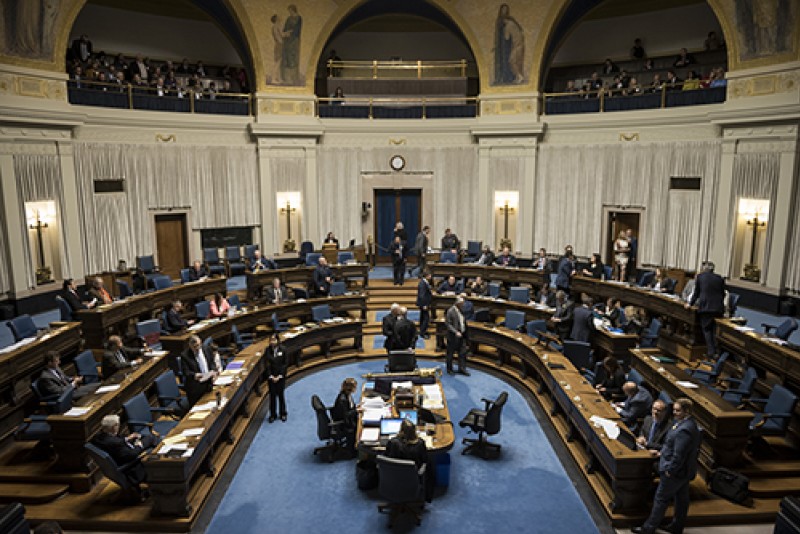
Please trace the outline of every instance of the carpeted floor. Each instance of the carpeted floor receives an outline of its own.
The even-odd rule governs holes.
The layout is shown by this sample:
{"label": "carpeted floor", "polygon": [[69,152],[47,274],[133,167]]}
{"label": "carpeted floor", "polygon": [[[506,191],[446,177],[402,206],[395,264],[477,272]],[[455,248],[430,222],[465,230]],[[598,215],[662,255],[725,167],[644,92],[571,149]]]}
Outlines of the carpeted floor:
{"label": "carpeted floor", "polygon": [[[379,532],[385,530],[387,518],[377,512],[378,495],[357,490],[355,480],[355,461],[341,461],[331,464],[322,463],[310,453],[319,443],[309,397],[316,392],[327,403],[332,403],[343,379],[351,375],[361,381],[362,373],[383,369],[384,361],[371,361],[326,369],[305,377],[287,387],[288,422],[264,423],[258,431],[207,527],[199,526],[209,533]],[[473,407],[481,406],[480,397],[495,397],[504,389],[510,396],[503,412],[502,431],[491,440],[503,445],[503,454],[498,460],[486,461],[476,457],[460,455],[460,440],[467,433],[456,424],[456,444],[451,452],[452,461],[450,483],[445,493],[428,505],[421,526],[414,528],[411,521],[397,523],[394,531],[437,532],[456,531],[468,533],[533,532],[599,532],[594,522],[536,420],[527,402],[515,389],[492,375],[474,369],[471,377],[444,377],[445,392],[453,420],[458,421]]]}

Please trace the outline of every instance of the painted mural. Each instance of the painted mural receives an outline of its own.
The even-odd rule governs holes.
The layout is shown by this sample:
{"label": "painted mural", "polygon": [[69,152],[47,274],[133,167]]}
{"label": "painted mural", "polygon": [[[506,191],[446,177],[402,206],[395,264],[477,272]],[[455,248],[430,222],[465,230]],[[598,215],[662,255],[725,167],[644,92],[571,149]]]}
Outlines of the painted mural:
{"label": "painted mural", "polygon": [[524,66],[525,62],[525,38],[523,28],[512,15],[508,4],[500,4],[495,24],[494,49],[494,73],[493,84],[498,85],[520,84],[525,82]]}
{"label": "painted mural", "polygon": [[303,21],[296,4],[290,4],[286,8],[287,12],[284,18],[278,13],[273,14],[270,19],[271,23],[271,31],[273,46],[273,64],[268,76],[267,83],[279,85],[300,86],[306,83],[300,71],[302,29]]}
{"label": "painted mural", "polygon": [[735,0],[736,15],[737,37],[739,41],[740,55],[741,60],[750,60],[793,51],[794,34],[797,30],[798,24],[798,0]]}
{"label": "painted mural", "polygon": [[55,32],[55,23],[59,12],[60,0],[4,0],[2,7],[4,38],[1,43],[4,54],[31,59],[52,59],[53,43]]}

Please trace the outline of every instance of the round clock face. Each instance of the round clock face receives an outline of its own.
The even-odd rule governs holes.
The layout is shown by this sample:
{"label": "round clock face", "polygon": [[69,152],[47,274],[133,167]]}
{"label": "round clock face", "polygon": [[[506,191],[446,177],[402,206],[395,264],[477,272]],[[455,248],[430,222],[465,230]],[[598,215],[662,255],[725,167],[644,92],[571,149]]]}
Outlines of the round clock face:
{"label": "round clock face", "polygon": [[402,170],[405,166],[405,159],[401,156],[397,155],[392,157],[390,161],[390,165],[393,170],[398,171]]}

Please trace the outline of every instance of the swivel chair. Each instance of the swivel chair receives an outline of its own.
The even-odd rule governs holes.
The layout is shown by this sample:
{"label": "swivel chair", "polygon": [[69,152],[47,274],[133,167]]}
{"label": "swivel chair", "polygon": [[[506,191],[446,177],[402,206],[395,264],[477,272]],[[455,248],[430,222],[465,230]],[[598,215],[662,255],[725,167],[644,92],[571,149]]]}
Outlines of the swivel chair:
{"label": "swivel chair", "polygon": [[416,369],[417,365],[415,352],[411,350],[394,350],[388,352],[388,362],[385,368],[385,372],[411,372]]}
{"label": "swivel chair", "polygon": [[208,318],[210,311],[210,301],[202,300],[195,303],[195,312],[197,320],[203,320]]}
{"label": "swivel chair", "polygon": [[241,255],[240,246],[227,246],[225,249],[225,259],[228,275],[229,276],[243,275],[246,267]]}
{"label": "swivel chair", "polygon": [[378,509],[380,513],[388,512],[390,516],[388,526],[393,526],[395,519],[402,513],[408,513],[413,515],[417,525],[421,525],[421,516],[425,501],[425,481],[426,465],[422,465],[418,470],[414,460],[394,459],[379,454],[376,458],[379,472],[379,495],[387,501],[378,505]]}
{"label": "swivel chair", "polygon": [[311,400],[312,407],[315,412],[317,421],[317,433],[319,440],[324,441],[325,445],[315,448],[313,452],[314,455],[320,454],[321,458],[327,462],[332,463],[335,455],[338,450],[343,448],[346,436],[343,426],[343,421],[333,421],[330,415],[330,409],[323,404],[320,398],[316,395],[312,395]]}
{"label": "swivel chair", "polygon": [[133,432],[137,432],[143,435],[148,434],[156,437],[166,435],[173,428],[178,425],[179,421],[175,420],[160,420],[153,416],[153,414],[172,414],[172,411],[165,408],[150,406],[144,393],[139,393],[123,404],[123,408],[126,416],[129,429]]}
{"label": "swivel chair", "polygon": [[462,443],[468,445],[462,451],[462,455],[474,452],[484,459],[488,459],[491,451],[499,454],[501,445],[488,442],[487,437],[498,433],[501,428],[501,414],[508,397],[508,392],[502,392],[495,401],[484,398],[480,399],[484,404],[484,410],[473,408],[458,424],[462,427],[469,427],[470,431],[478,433],[478,438],[463,438]]}
{"label": "swivel chair", "polygon": [[27,338],[34,337],[38,334],[38,329],[30,315],[26,314],[14,318],[11,320],[6,322],[6,324],[13,334],[15,343]]}
{"label": "swivel chair", "polygon": [[79,376],[83,377],[83,384],[90,384],[100,382],[100,376],[97,363],[91,350],[85,350],[77,355],[74,360],[77,373]]}
{"label": "swivel chair", "polygon": [[60,314],[60,321],[64,322],[68,322],[73,320],[73,311],[71,307],[62,297],[57,295],[55,298]]}
{"label": "swivel chair", "polygon": [[134,469],[141,466],[141,461],[138,457],[134,460],[120,466],[109,454],[92,443],[85,443],[84,447],[88,456],[94,461],[104,476],[121,487],[122,493],[119,500],[135,502],[140,501],[140,490],[137,484],[134,484],[127,474]]}
{"label": "swivel chair", "polygon": [[795,407],[798,401],[798,397],[788,389],[776,383],[767,399],[758,399],[752,398],[747,401],[753,407],[757,405],[763,405],[762,411],[756,414],[750,425],[751,431],[758,435],[785,436],[792,418]]}
{"label": "swivel chair", "polygon": [[473,262],[479,259],[482,253],[483,244],[482,241],[471,241],[471,240],[467,242],[467,246],[465,260],[469,262]]}
{"label": "swivel chair", "polygon": [[48,395],[43,394],[39,386],[39,379],[37,378],[31,382],[31,388],[41,408],[48,414],[62,414],[69,410],[72,406],[72,400],[74,391],[74,387],[69,387],[60,394]]}
{"label": "swivel chair", "polygon": [[529,288],[520,286],[516,286],[509,289],[509,302],[517,302],[523,304],[528,304],[530,299],[529,296]]}
{"label": "swivel chair", "polygon": [[575,367],[578,371],[582,372],[591,368],[591,345],[586,342],[571,340],[565,340],[563,343],[563,354]]}
{"label": "swivel chair", "polygon": [[762,323],[762,326],[766,334],[770,334],[770,330],[774,330],[774,336],[782,340],[786,341],[793,332],[798,329],[798,322],[796,319],[789,317],[779,325],[773,325]]}
{"label": "swivel chair", "polygon": [[207,267],[207,272],[211,275],[225,275],[225,266],[221,260],[217,248],[205,248],[203,251],[203,260]]}
{"label": "swivel chair", "polygon": [[189,408],[187,397],[180,392],[175,373],[170,369],[158,376],[154,382],[156,389],[159,405],[163,408],[170,410],[178,414],[185,414]]}
{"label": "swivel chair", "polygon": [[311,309],[313,321],[317,322],[321,322],[328,319],[332,318],[331,310],[329,304],[321,304],[312,307]]}

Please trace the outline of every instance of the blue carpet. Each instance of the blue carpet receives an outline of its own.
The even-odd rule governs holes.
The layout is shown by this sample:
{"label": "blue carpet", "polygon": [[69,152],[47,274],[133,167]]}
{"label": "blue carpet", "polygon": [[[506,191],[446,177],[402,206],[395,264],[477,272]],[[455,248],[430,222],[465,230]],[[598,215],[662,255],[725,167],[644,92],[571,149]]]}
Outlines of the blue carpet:
{"label": "blue carpet", "polygon": [[384,279],[393,280],[393,271],[392,267],[384,266],[375,266],[369,273],[369,279]]}
{"label": "blue carpet", "polygon": [[[380,349],[384,347],[385,336],[381,335],[375,335],[374,338],[373,349]],[[425,349],[425,341],[422,337],[418,337],[415,347],[417,349]]]}
{"label": "blue carpet", "polygon": [[[362,373],[382,370],[384,361],[369,361],[319,371],[290,385],[286,392],[289,421],[261,425],[205,532],[222,534],[237,533],[354,532],[385,532],[387,517],[377,512],[378,499],[356,488],[354,461],[339,461],[332,464],[321,463],[310,451],[319,444],[316,434],[316,424],[309,400],[313,393],[319,393],[325,403],[332,403],[343,379],[349,376],[357,377],[360,387]],[[450,483],[446,493],[427,505],[421,527],[413,528],[414,533],[437,533],[456,530],[469,533],[530,532],[559,532],[592,533],[598,530],[523,397],[513,388],[491,375],[473,370],[471,377],[444,377],[445,392],[452,418],[458,422],[472,407],[481,406],[480,397],[495,397],[504,389],[510,394],[503,412],[503,429],[492,440],[503,445],[503,452],[499,460],[485,461],[476,457],[460,455],[460,441],[467,433],[456,424],[456,445],[453,450]],[[399,520],[394,530],[400,530],[409,523]]]}

